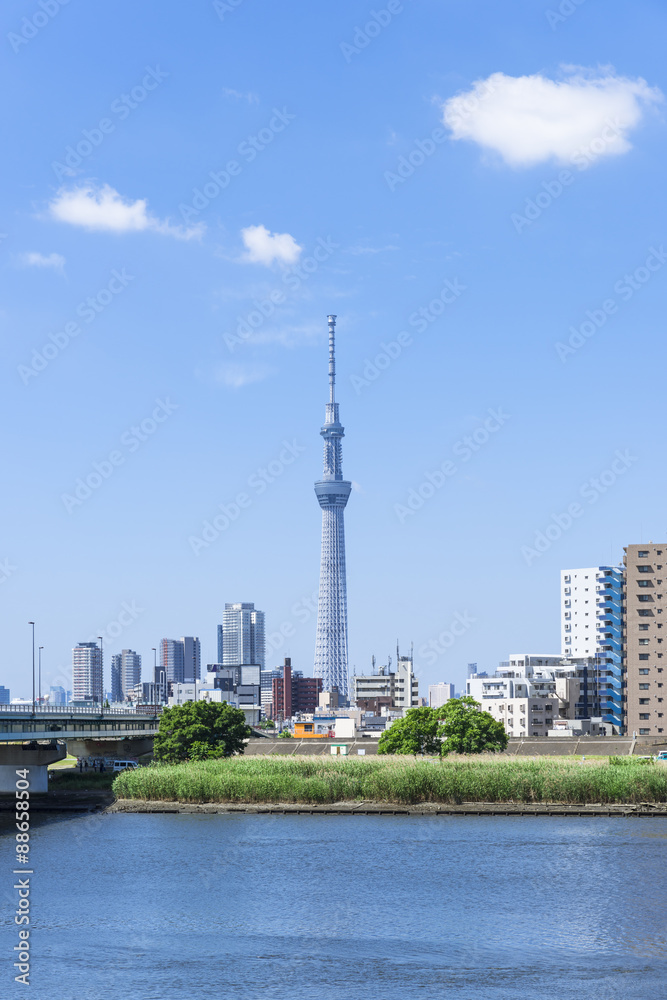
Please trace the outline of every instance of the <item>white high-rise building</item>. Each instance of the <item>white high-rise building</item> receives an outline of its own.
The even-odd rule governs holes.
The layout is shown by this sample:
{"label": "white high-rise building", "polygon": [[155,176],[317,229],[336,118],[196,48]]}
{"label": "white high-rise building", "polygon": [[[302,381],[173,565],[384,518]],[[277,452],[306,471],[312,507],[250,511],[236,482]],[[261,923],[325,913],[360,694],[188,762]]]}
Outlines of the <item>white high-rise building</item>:
{"label": "white high-rise building", "polygon": [[102,650],[98,644],[93,642],[80,642],[73,650],[73,701],[88,701],[102,703],[103,699],[103,657]]}
{"label": "white high-rise building", "polygon": [[429,694],[429,707],[436,708],[442,707],[448,700],[455,698],[455,691],[454,684],[442,682],[437,683],[429,686],[428,690]]}
{"label": "white high-rise building", "polygon": [[218,629],[218,662],[225,666],[236,666],[246,664],[259,665],[263,671],[265,664],[265,613],[255,609],[254,603],[226,603],[223,615],[223,624]]}
{"label": "white high-rise building", "polygon": [[623,567],[598,566],[586,568],[561,570],[561,630],[563,655],[575,657],[595,657],[597,680],[600,694],[600,712],[605,722],[611,723],[621,732],[623,724],[622,698],[623,680],[623,652],[622,648],[624,576]]}

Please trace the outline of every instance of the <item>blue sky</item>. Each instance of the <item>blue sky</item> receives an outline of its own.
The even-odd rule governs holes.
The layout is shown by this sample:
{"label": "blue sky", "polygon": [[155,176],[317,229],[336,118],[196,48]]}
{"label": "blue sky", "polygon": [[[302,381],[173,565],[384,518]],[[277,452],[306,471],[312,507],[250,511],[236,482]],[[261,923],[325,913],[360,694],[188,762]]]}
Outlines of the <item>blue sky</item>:
{"label": "blue sky", "polygon": [[[145,680],[160,637],[198,634],[205,663],[214,660],[216,627],[225,601],[250,600],[266,612],[273,664],[287,655],[308,674],[313,665],[321,516],[312,487],[321,470],[320,428],[326,399],[326,314],[338,315],[338,396],[345,428],[344,471],[356,484],[346,512],[351,667],[358,671],[414,640],[422,694],[430,681],[462,681],[468,660],[490,670],[511,652],[559,650],[558,570],[620,560],[624,544],[665,537],[664,387],[665,187],[665,7],[657,2],[505,3],[439,0],[276,4],[266,0],[108,5],[7,0],[1,16],[4,174],[0,197],[4,439],[2,578],[4,637],[0,679],[16,696],[30,694],[30,619],[44,648],[44,684],[67,682],[75,642],[104,633],[107,674],[110,654],[128,646],[143,654]],[[204,526],[219,514],[217,538]]]}

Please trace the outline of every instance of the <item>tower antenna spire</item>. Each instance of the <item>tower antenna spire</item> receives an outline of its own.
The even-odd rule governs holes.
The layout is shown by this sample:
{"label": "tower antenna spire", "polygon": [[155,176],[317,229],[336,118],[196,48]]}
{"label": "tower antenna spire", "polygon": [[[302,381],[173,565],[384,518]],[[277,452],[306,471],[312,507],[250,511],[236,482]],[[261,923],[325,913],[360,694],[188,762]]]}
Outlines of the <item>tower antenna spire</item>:
{"label": "tower antenna spire", "polygon": [[327,316],[329,329],[329,389],[330,391],[329,400],[330,405],[335,403],[335,335],[336,315],[331,314]]}
{"label": "tower antenna spire", "polygon": [[324,464],[322,476],[315,484],[315,492],[322,511],[322,535],[321,564],[314,674],[323,679],[323,690],[330,691],[337,687],[340,698],[347,702],[349,691],[346,574],[344,522],[344,512],[351,490],[351,482],[344,480],[342,469],[342,443],[344,429],[339,419],[339,404],[335,402],[335,333],[336,315],[327,316],[329,336],[329,398],[326,408],[325,422],[320,431],[324,442]]}

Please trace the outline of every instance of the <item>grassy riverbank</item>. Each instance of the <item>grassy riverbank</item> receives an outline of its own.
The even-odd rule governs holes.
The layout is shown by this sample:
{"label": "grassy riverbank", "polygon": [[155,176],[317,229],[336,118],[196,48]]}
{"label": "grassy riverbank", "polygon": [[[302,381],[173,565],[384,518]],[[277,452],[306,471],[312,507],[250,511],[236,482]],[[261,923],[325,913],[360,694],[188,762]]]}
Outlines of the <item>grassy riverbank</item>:
{"label": "grassy riverbank", "polygon": [[147,767],[121,773],[115,780],[112,788],[117,798],[162,801],[236,803],[297,803],[320,804],[359,800],[402,804],[482,802],[559,803],[565,804],[667,802],[667,765],[642,766],[633,762],[625,766],[611,766],[606,759],[585,762],[569,759],[452,758],[441,760],[418,760],[394,757],[370,759],[236,757],[223,760]]}

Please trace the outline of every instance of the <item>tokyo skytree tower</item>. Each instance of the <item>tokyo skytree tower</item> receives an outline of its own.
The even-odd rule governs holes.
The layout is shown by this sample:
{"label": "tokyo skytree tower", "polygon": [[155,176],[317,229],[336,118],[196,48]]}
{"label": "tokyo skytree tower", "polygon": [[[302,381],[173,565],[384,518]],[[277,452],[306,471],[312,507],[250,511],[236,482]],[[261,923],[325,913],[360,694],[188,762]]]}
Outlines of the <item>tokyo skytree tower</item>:
{"label": "tokyo skytree tower", "polygon": [[344,429],[339,420],[339,405],[335,401],[335,315],[329,315],[329,401],[326,407],[326,418],[320,433],[324,439],[324,470],[321,480],[315,483],[315,491],[322,510],[322,547],[314,676],[323,678],[323,689],[331,691],[336,686],[341,698],[348,698],[348,647],[344,512],[351,490],[351,482],[343,480],[342,465],[342,441]]}

